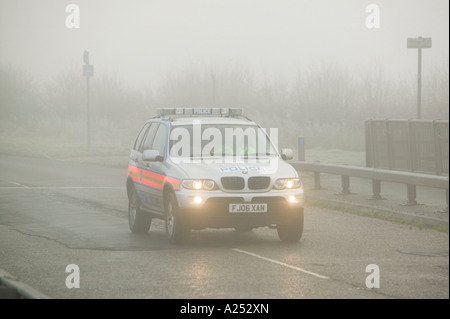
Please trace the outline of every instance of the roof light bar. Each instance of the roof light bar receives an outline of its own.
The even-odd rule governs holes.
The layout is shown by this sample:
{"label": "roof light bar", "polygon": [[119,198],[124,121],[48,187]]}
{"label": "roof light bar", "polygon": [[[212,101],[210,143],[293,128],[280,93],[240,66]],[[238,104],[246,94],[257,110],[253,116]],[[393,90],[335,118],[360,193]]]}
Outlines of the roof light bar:
{"label": "roof light bar", "polygon": [[220,116],[235,116],[242,115],[242,108],[157,108],[157,116],[169,116],[173,115],[178,116],[186,115],[193,116],[209,116],[213,115]]}
{"label": "roof light bar", "polygon": [[242,108],[230,108],[229,111],[229,115],[242,115]]}

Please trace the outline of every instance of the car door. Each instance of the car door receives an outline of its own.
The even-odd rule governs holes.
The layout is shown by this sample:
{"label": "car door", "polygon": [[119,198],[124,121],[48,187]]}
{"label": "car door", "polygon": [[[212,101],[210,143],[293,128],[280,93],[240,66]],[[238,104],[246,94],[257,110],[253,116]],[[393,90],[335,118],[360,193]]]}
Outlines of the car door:
{"label": "car door", "polygon": [[[145,197],[145,205],[150,209],[160,212],[164,212],[163,197],[163,182],[166,174],[165,169],[166,167],[164,161],[160,162],[156,161],[154,162],[143,162],[143,171],[142,184],[144,185]],[[159,152],[160,156],[165,158],[167,139],[167,128],[165,123],[159,123],[154,136],[151,146],[145,143],[143,151],[151,149]],[[149,131],[153,129],[152,126]]]}
{"label": "car door", "polygon": [[152,145],[155,134],[160,124],[161,123],[155,122],[150,122],[148,127],[141,141],[133,154],[137,169],[136,172],[138,175],[137,182],[135,182],[136,190],[138,196],[142,204],[146,207],[151,207],[150,205],[148,196],[147,196],[149,184],[146,178],[143,177],[147,175],[144,170],[148,170],[147,163],[143,161],[142,156],[143,151],[147,149],[151,149],[151,145]]}
{"label": "car door", "polygon": [[139,192],[140,188],[140,181],[139,179],[140,175],[139,162],[142,157],[140,150],[141,145],[146,135],[148,130],[151,123],[146,123],[141,129],[137,137],[136,138],[131,151],[129,163],[128,168],[128,177],[131,177],[134,183],[134,187],[137,193]]}
{"label": "car door", "polygon": [[137,168],[139,156],[139,149],[145,136],[146,136],[150,123],[146,123],[141,129],[133,145],[130,157],[130,162],[128,163],[132,166]]}

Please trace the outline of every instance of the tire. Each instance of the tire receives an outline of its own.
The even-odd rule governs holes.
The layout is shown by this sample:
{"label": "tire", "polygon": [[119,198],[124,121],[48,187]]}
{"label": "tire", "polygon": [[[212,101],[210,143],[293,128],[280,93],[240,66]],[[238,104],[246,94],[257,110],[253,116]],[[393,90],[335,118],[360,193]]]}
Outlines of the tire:
{"label": "tire", "polygon": [[150,215],[145,213],[140,210],[140,203],[135,190],[133,189],[131,192],[129,199],[128,212],[128,217],[130,230],[134,233],[147,233],[149,230],[151,225],[152,219]]}
{"label": "tire", "polygon": [[179,211],[176,199],[174,194],[171,191],[167,196],[165,202],[166,228],[166,232],[170,243],[177,244],[184,243],[188,240],[190,233],[190,228],[183,224],[181,220],[179,215]]}
{"label": "tire", "polygon": [[304,221],[304,213],[302,208],[300,213],[292,220],[288,223],[284,224],[277,224],[277,232],[280,240],[284,242],[297,242],[301,239],[303,231]]}

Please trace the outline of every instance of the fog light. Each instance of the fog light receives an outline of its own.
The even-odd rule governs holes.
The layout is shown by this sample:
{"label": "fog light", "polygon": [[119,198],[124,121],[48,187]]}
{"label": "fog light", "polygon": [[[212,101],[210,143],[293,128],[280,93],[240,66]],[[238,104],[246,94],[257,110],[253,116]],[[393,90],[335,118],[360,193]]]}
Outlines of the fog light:
{"label": "fog light", "polygon": [[201,204],[202,202],[202,197],[198,196],[195,196],[194,199],[194,203],[197,204]]}
{"label": "fog light", "polygon": [[292,203],[298,202],[297,201],[297,200],[296,196],[292,195],[290,196],[289,197],[289,202]]}

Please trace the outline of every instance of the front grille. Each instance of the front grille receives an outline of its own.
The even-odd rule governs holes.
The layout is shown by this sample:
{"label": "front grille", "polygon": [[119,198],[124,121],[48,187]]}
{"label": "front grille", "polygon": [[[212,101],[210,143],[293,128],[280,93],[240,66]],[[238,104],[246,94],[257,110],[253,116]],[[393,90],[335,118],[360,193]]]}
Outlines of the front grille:
{"label": "front grille", "polygon": [[251,189],[256,190],[265,189],[269,186],[270,182],[270,177],[266,176],[253,176],[248,179],[248,188]]}
{"label": "front grille", "polygon": [[245,183],[244,178],[240,177],[222,177],[221,180],[222,185],[225,189],[232,190],[240,190],[244,189],[245,185]]}

